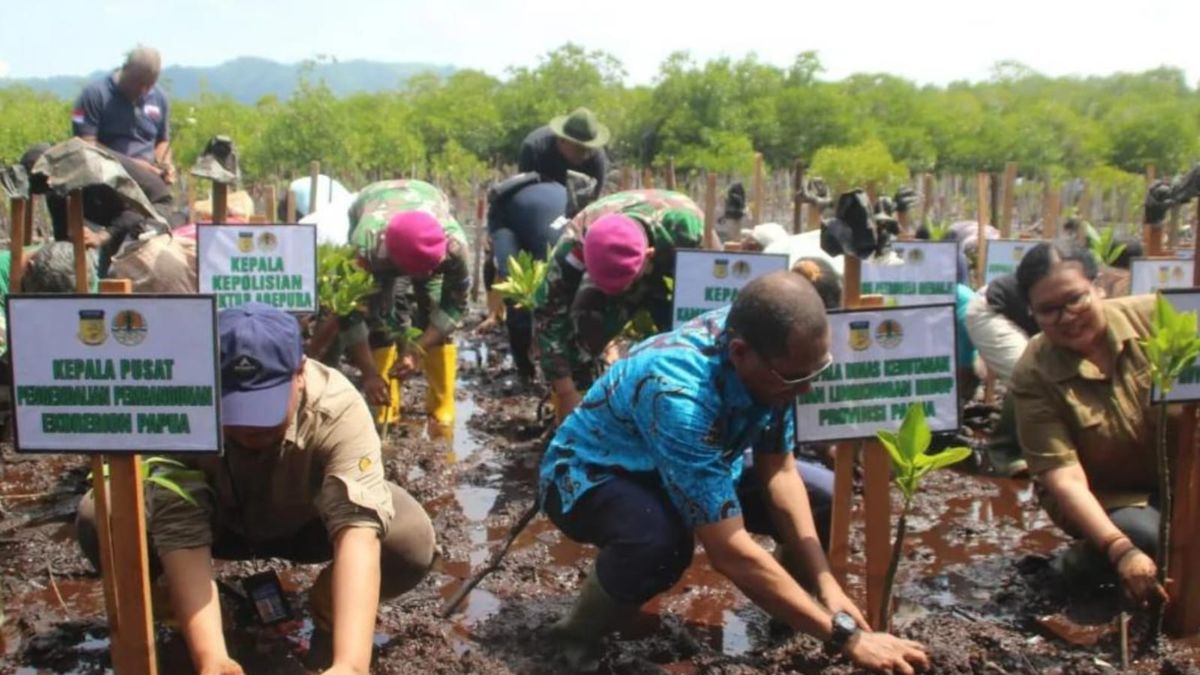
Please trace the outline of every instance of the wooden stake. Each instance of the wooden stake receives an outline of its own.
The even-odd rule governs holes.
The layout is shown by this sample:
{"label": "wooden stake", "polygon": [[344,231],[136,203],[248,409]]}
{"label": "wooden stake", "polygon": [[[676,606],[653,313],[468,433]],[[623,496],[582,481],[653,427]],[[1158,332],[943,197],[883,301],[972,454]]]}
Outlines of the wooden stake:
{"label": "wooden stake", "polygon": [[633,176],[633,168],[630,166],[622,166],[621,177],[619,187],[620,191],[632,190],[634,177]]}
{"label": "wooden stake", "polygon": [[795,160],[793,168],[792,191],[793,195],[793,234],[800,234],[804,229],[804,202],[801,195],[804,186],[805,170],[805,166],[802,160]]}
{"label": "wooden stake", "polygon": [[766,211],[765,206],[764,172],[763,157],[762,153],[756,152],[754,156],[754,168],[752,192],[753,203],[752,222],[754,225],[761,224],[764,220]]}
{"label": "wooden stake", "polygon": [[25,246],[32,244],[34,235],[34,216],[36,209],[36,195],[31,194],[27,202],[24,217],[24,233],[23,238]]}
{"label": "wooden stake", "polygon": [[987,229],[989,224],[990,208],[990,174],[983,172],[979,172],[976,180],[978,213],[977,222],[978,226],[977,235],[977,286],[984,285],[986,277]]}
{"label": "wooden stake", "polygon": [[285,211],[286,219],[288,223],[297,223],[297,210],[295,198],[295,193],[291,190],[289,185],[286,196]]}
{"label": "wooden stake", "polygon": [[273,185],[268,185],[265,190],[264,199],[264,213],[267,223],[273,223],[278,222],[277,203],[277,198],[276,187]]}
{"label": "wooden stake", "polygon": [[1002,209],[1000,227],[1001,238],[1012,238],[1015,192],[1015,183],[1017,176],[1018,166],[1016,162],[1007,162],[1005,166]]}
{"label": "wooden stake", "polygon": [[705,211],[704,249],[719,250],[715,226],[716,222],[717,186],[717,175],[710,171],[706,176]]}
{"label": "wooden stake", "polygon": [[642,189],[654,189],[654,182],[653,171],[651,167],[644,167],[642,175]]}
{"label": "wooden stake", "polygon": [[930,221],[930,215],[935,197],[935,191],[934,176],[930,173],[924,173],[922,176],[922,182],[921,205],[922,211],[921,220],[922,224],[928,225]]}
{"label": "wooden stake", "polygon": [[[139,455],[108,455],[110,493],[109,500],[110,539],[115,585],[119,597],[118,612],[118,629],[113,644],[114,657],[120,644],[122,667],[117,669],[119,673],[157,673],[153,624],[143,486]],[[106,279],[101,282],[100,289],[103,294],[128,294],[132,292],[131,280],[125,279]]]}
{"label": "wooden stake", "polygon": [[24,232],[25,226],[25,211],[31,207],[30,201],[22,198],[15,198],[10,200],[10,276],[9,285],[10,293],[19,293],[24,272],[24,248],[22,244],[25,238]]}
{"label": "wooden stake", "polygon": [[228,214],[227,203],[227,187],[225,184],[213,181],[212,186],[212,223],[217,224],[222,224],[226,222]]}
{"label": "wooden stake", "polygon": [[319,179],[321,168],[321,163],[315,160],[310,163],[310,190],[308,204],[308,213],[310,214],[316,211],[318,202]]}
{"label": "wooden stake", "polygon": [[470,294],[471,302],[477,302],[482,278],[483,256],[487,234],[487,230],[485,218],[486,212],[486,195],[481,193],[477,198],[475,211],[477,232],[473,277]]}
{"label": "wooden stake", "polygon": [[[1175,582],[1168,585],[1172,600],[1167,606],[1166,627],[1171,634],[1182,637],[1200,634],[1200,541],[1200,459],[1197,455],[1197,423],[1199,415],[1197,404],[1185,404],[1179,423],[1179,438],[1174,465],[1174,513],[1170,515],[1173,534],[1170,555],[1170,570]],[[1193,285],[1200,288],[1200,260],[1193,259]],[[1200,237],[1194,237],[1193,245],[1195,253],[1200,253]],[[1200,218],[1200,201],[1195,212]]]}
{"label": "wooden stake", "polygon": [[666,189],[674,191],[677,189],[677,179],[675,170],[675,166],[673,158],[668,158],[667,162],[665,179]]}
{"label": "wooden stake", "polygon": [[1057,231],[1060,207],[1058,191],[1054,189],[1052,182],[1048,177],[1044,184],[1043,207],[1043,228],[1042,237],[1044,240],[1051,241],[1057,237]]}
{"label": "wooden stake", "polygon": [[[883,448],[876,441],[865,441],[862,445],[864,453],[864,476],[865,480],[864,507],[866,522],[867,605],[869,613],[878,613],[890,555],[890,462]],[[840,584],[845,584],[848,561],[848,547],[853,486],[854,443],[838,443],[835,452],[835,480],[831,522],[829,560],[831,571]],[[883,297],[877,295],[861,296],[861,260],[852,256],[845,256],[843,288],[843,307],[847,309],[883,306]],[[875,627],[880,628],[882,618],[869,616],[869,620]]]}

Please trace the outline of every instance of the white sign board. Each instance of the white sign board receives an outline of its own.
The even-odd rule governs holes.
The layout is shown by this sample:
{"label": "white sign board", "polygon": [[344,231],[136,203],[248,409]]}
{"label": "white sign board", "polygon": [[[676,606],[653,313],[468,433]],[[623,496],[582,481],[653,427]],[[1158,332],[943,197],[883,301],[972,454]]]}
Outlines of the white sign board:
{"label": "white sign board", "polygon": [[221,451],[220,394],[215,302],[212,296],[182,295],[147,296],[43,295],[18,295],[7,297],[8,326],[12,364],[16,447],[19,452],[136,453],[181,452],[213,453]]}
{"label": "white sign board", "polygon": [[865,260],[861,266],[861,293],[884,295],[886,306],[906,306],[951,303],[955,301],[956,295],[958,246],[956,242],[903,241],[894,243],[892,249],[901,264],[883,264]]}
{"label": "white sign board", "polygon": [[312,225],[198,225],[197,232],[198,291],[203,294],[211,293],[216,296],[218,309],[234,307],[250,302],[260,302],[291,312],[315,312],[318,308],[316,243],[316,227]]}
{"label": "white sign board", "polygon": [[[1171,391],[1164,399],[1158,391],[1154,392],[1156,400],[1165,400],[1171,402],[1191,402],[1200,401],[1200,360],[1184,368],[1177,379]],[[1169,301],[1175,310],[1183,312],[1196,312],[1200,315],[1200,289],[1174,289],[1163,292],[1163,296]]]}
{"label": "white sign board", "polygon": [[1176,258],[1166,259],[1134,258],[1130,260],[1131,295],[1149,294],[1161,290],[1177,288],[1192,288],[1192,262]]}
{"label": "white sign board", "polygon": [[1037,240],[992,239],[987,241],[984,284],[989,284],[998,278],[1015,273],[1017,267],[1026,253],[1041,242]]}
{"label": "white sign board", "polygon": [[731,304],[741,288],[757,277],[776,271],[788,269],[788,255],[782,254],[746,253],[693,250],[678,250],[676,256],[674,287],[673,325],[678,326],[705,312]]}
{"label": "white sign board", "polygon": [[911,403],[922,403],[932,432],[958,431],[959,427],[955,334],[947,326],[955,326],[955,305],[855,310],[830,313],[833,364],[797,402],[797,441],[814,442],[874,437],[876,430],[897,430]]}

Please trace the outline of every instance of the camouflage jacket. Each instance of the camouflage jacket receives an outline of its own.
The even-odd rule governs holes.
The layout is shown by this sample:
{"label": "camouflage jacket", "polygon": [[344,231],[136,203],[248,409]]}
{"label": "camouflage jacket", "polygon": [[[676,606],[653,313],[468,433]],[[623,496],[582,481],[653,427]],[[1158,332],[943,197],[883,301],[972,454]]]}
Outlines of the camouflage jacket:
{"label": "camouflage jacket", "polygon": [[[534,326],[543,374],[549,381],[579,372],[644,309],[653,321],[653,333],[671,328],[672,292],[676,249],[699,247],[703,232],[703,213],[687,195],[664,190],[631,190],[606,196],[588,206],[570,221],[550,256],[545,279],[537,293]],[[607,296],[590,282],[583,261],[583,236],[587,227],[601,216],[618,212],[623,213],[642,224],[655,251],[650,270],[620,296]]]}
{"label": "camouflage jacket", "polygon": [[[466,310],[470,280],[469,251],[463,228],[453,216],[447,197],[433,185],[419,180],[393,180],[373,183],[361,191],[348,210],[351,226],[350,243],[355,247],[361,263],[373,273],[380,290],[369,300],[366,321],[367,331],[386,333],[389,340],[399,340],[410,325],[423,330],[431,325],[443,333],[450,333],[459,325]],[[407,210],[421,210],[432,214],[442,225],[447,237],[447,256],[427,279],[415,279],[402,275],[391,262],[383,245],[382,235],[392,215]]]}

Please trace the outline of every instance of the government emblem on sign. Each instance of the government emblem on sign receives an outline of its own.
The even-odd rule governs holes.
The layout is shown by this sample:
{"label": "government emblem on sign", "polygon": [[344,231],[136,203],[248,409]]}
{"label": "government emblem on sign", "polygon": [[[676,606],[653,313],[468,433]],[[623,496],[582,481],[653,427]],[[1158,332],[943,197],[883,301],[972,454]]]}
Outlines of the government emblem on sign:
{"label": "government emblem on sign", "polygon": [[79,310],[79,331],[78,336],[83,345],[96,346],[103,344],[107,338],[105,323],[105,310],[95,309],[97,310]]}
{"label": "government emblem on sign", "polygon": [[869,348],[871,344],[870,327],[870,321],[858,321],[850,322],[849,346],[855,351],[863,351]]}
{"label": "government emblem on sign", "polygon": [[126,346],[135,346],[144,341],[147,333],[147,325],[144,316],[135,310],[122,310],[114,316],[112,324],[112,331],[114,339],[119,343]]}
{"label": "government emblem on sign", "polygon": [[919,249],[915,248],[908,251],[906,257],[908,264],[917,265],[922,264],[924,257],[924,253]]}
{"label": "government emblem on sign", "polygon": [[734,263],[733,268],[733,274],[735,278],[744,279],[748,277],[751,271],[749,263],[743,260],[741,260]]}
{"label": "government emblem on sign", "polygon": [[1172,280],[1177,283],[1182,282],[1184,278],[1184,272],[1182,267],[1177,265],[1172,268],[1171,273]]}
{"label": "government emblem on sign", "polygon": [[268,231],[260,234],[258,238],[258,248],[261,252],[268,253],[274,251],[277,245],[277,236],[273,233]]}
{"label": "government emblem on sign", "polygon": [[1025,247],[1014,247],[1012,252],[1012,256],[1014,261],[1018,262],[1022,259],[1025,252]]}
{"label": "government emblem on sign", "polygon": [[902,342],[903,336],[903,330],[901,325],[895,320],[888,319],[880,323],[875,332],[876,341],[883,347],[887,349],[891,349],[897,346]]}
{"label": "government emblem on sign", "polygon": [[724,279],[728,276],[729,260],[727,259],[715,259],[713,265],[713,276],[717,279]]}
{"label": "government emblem on sign", "polygon": [[254,251],[254,232],[238,232],[238,249],[241,253],[248,254]]}

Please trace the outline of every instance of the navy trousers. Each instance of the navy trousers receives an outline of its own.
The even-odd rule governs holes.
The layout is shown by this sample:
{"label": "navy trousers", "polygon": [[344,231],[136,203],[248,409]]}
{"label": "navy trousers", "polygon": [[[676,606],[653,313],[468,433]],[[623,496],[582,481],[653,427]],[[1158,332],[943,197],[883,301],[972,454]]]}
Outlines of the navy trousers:
{"label": "navy trousers", "polygon": [[[597,546],[600,550],[596,560],[596,572],[602,587],[615,599],[624,603],[641,604],[673,586],[691,564],[695,543],[693,530],[686,524],[669,498],[656,473],[622,474],[588,491],[564,515],[557,489],[551,485],[544,499],[545,512],[552,522],[572,540]],[[817,464],[797,459],[796,463],[806,487],[822,546],[827,546],[832,505],[833,473]],[[765,492],[752,469],[747,468],[738,486],[738,495],[746,528],[752,533],[777,537],[765,498]]]}

